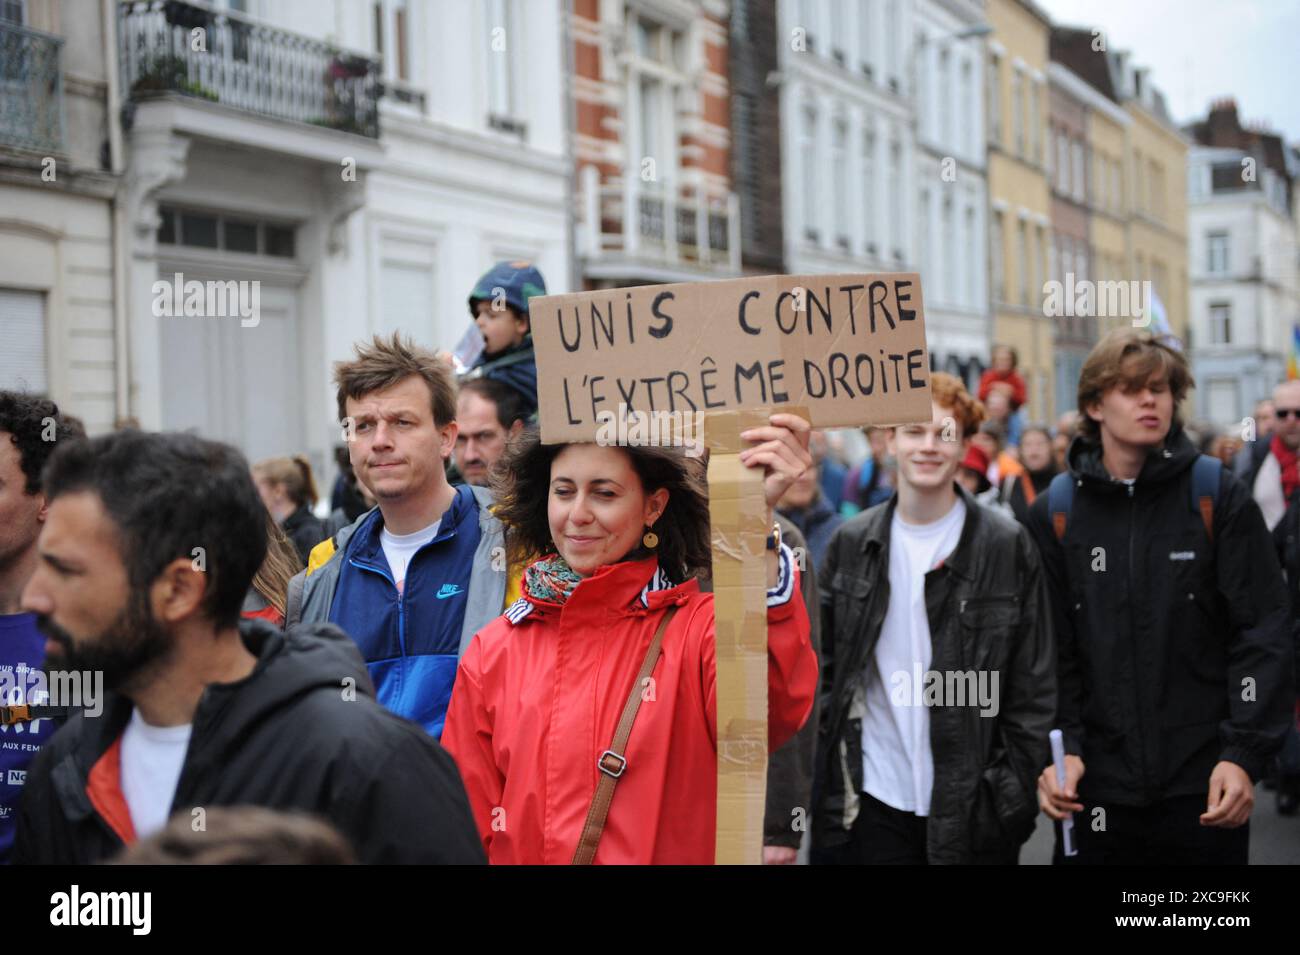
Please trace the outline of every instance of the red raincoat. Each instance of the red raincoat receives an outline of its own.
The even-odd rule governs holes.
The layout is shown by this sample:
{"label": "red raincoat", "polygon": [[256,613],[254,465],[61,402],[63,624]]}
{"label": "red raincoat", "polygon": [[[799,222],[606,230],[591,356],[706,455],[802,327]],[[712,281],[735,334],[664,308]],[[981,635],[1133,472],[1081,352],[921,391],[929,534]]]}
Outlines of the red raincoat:
{"label": "red raincoat", "polygon": [[[662,654],[653,672],[653,693],[641,705],[627,746],[627,770],[619,780],[594,862],[601,864],[713,864],[716,804],[715,660],[713,595],[700,593],[697,581],[648,593],[646,609],[639,596],[657,570],[655,559],[608,565],[580,583],[563,606],[533,601],[534,609],[516,625],[503,615],[476,634],[461,661],[441,741],[458,763],[490,863],[567,864],[571,862],[598,780],[597,758],[608,746],[662,613],[671,602],[681,607],[663,635]],[[768,609],[769,748],[776,749],[801,727],[812,707],[818,664],[809,640],[809,620],[796,579],[790,601]]]}

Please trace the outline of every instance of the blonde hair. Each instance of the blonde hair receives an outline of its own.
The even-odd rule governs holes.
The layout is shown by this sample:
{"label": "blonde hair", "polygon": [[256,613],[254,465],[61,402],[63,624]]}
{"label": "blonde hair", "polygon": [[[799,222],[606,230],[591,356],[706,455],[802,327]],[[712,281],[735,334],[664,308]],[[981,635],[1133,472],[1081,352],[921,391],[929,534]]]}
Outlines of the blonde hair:
{"label": "blonde hair", "polygon": [[296,455],[292,457],[281,457],[266,459],[254,465],[252,469],[255,475],[273,485],[282,486],[290,499],[298,506],[314,507],[319,497],[310,463],[304,455]]}
{"label": "blonde hair", "polygon": [[254,576],[252,583],[253,589],[278,611],[282,617],[286,615],[288,585],[292,577],[300,571],[303,566],[296,548],[272,517],[267,514],[267,548],[266,557]]}

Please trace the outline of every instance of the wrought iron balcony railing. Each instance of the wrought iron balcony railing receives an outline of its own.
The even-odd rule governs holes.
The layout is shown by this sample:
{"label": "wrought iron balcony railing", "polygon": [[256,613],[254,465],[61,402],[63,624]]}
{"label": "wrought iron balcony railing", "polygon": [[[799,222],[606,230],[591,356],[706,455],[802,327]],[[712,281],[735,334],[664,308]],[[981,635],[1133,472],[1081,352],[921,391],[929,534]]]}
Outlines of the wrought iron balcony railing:
{"label": "wrought iron balcony railing", "polygon": [[121,4],[119,33],[125,88],[133,101],[171,92],[196,97],[277,119],[313,124],[375,138],[379,136],[378,109],[380,64],[377,59],[340,50],[323,42],[271,26],[234,12],[178,0],[130,0]]}
{"label": "wrought iron balcony railing", "polygon": [[60,66],[63,39],[0,20],[0,145],[40,152],[61,153],[64,147],[63,87]]}

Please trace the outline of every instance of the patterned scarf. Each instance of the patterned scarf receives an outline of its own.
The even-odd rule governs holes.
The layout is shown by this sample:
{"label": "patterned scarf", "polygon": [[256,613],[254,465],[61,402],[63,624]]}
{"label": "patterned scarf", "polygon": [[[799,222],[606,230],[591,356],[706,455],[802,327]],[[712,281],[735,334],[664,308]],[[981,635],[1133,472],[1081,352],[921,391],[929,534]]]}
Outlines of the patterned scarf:
{"label": "patterned scarf", "polygon": [[552,554],[537,561],[528,566],[524,572],[524,596],[541,601],[563,605],[582,579],[559,554]]}

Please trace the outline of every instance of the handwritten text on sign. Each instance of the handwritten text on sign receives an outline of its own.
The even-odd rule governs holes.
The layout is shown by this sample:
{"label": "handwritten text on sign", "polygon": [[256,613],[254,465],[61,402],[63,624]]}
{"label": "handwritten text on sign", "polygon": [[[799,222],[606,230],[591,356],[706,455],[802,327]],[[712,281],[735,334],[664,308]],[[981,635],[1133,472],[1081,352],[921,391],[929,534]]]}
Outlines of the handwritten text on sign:
{"label": "handwritten text on sign", "polygon": [[884,425],[930,417],[929,368],[919,276],[913,273],[779,276],[617,289],[534,298],[529,305],[537,357],[540,412],[544,442],[591,441],[602,423],[621,408],[639,412],[703,412],[791,405],[809,408],[814,427]]}

